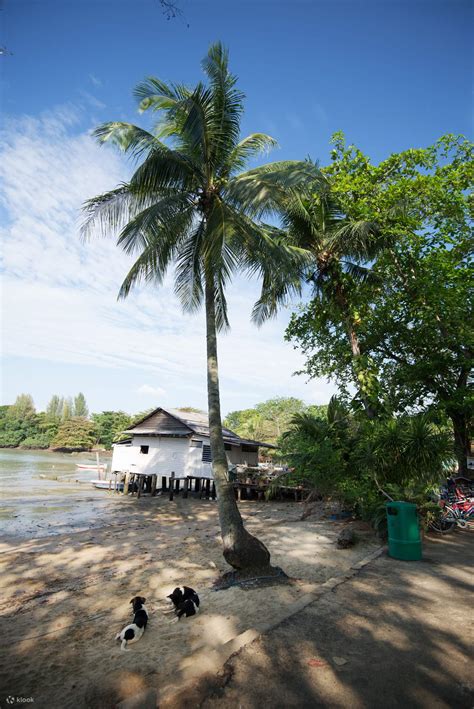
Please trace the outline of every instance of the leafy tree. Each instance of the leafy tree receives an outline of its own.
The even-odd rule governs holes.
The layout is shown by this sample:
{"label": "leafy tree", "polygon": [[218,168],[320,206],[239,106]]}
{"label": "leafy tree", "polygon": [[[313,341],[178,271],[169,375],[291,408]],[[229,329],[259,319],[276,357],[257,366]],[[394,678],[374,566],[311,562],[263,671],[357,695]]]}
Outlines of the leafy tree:
{"label": "leafy tree", "polygon": [[63,405],[62,409],[61,416],[62,421],[66,421],[70,419],[74,414],[74,403],[72,397],[68,397],[63,399]]}
{"label": "leafy tree", "polygon": [[202,63],[208,84],[198,83],[194,88],[150,78],[138,85],[135,92],[142,109],[160,113],[160,123],[153,134],[128,123],[108,123],[95,130],[100,142],[109,142],[142,161],[129,182],[89,201],[86,208],[89,217],[86,229],[98,224],[106,232],[121,229],[117,244],[128,253],[139,255],[123,284],[119,295],[124,298],[140,281],[160,283],[169,267],[175,265],[175,290],[185,310],[191,313],[205,303],[210,438],[225,559],[237,569],[268,568],[270,556],[265,546],[245,530],[228,476],[226,455],[222,435],[217,354],[217,332],[229,327],[225,290],[233,274],[239,270],[262,276],[265,284],[272,274],[300,261],[301,253],[273,237],[273,231],[258,220],[274,209],[285,192],[294,188],[309,176],[313,179],[320,173],[314,166],[299,162],[274,163],[239,174],[249,160],[276,143],[271,137],[258,132],[240,140],[240,126],[243,109],[243,95],[236,87],[236,77],[229,72],[227,53],[220,43],[212,45]]}
{"label": "leafy tree", "polygon": [[[371,265],[374,279],[351,286],[351,300],[357,312],[356,330],[361,355],[370,366],[375,388],[387,413],[433,409],[448,416],[452,424],[459,469],[466,472],[466,456],[469,450],[469,431],[474,414],[474,404],[470,379],[474,348],[472,322],[472,185],[474,172],[473,145],[461,137],[444,136],[434,146],[395,154],[376,166],[355,146],[346,146],[342,134],[334,136],[333,163],[325,172],[342,210],[352,220],[376,221],[382,237],[390,241],[390,247],[382,251]],[[305,370],[311,376],[330,376],[344,392],[356,383],[343,320],[337,311],[321,308],[312,301],[293,316],[287,334],[307,356]]]}
{"label": "leafy tree", "polygon": [[83,450],[90,450],[93,446],[97,437],[96,427],[94,422],[82,417],[72,417],[62,422],[55,437],[51,443],[52,450],[60,450],[69,452]]}
{"label": "leafy tree", "polygon": [[46,413],[49,418],[53,420],[56,419],[61,419],[64,403],[64,399],[59,397],[58,395],[53,395],[50,400],[46,408]]}
{"label": "leafy tree", "polygon": [[177,410],[179,411],[191,413],[206,413],[201,409],[196,408],[189,406],[185,406],[187,407],[178,407]]}
{"label": "leafy tree", "polygon": [[17,396],[14,404],[10,406],[7,414],[8,418],[19,420],[31,419],[36,415],[36,411],[32,396],[29,394],[21,394]]}
{"label": "leafy tree", "polygon": [[74,399],[74,416],[79,417],[87,417],[89,412],[84,395],[81,391]]}
{"label": "leafy tree", "polygon": [[104,412],[92,414],[92,419],[95,424],[97,433],[97,442],[102,445],[107,449],[112,448],[112,443],[121,439],[123,431],[127,429],[132,423],[132,417],[122,411],[102,411]]}
{"label": "leafy tree", "polygon": [[361,351],[357,329],[360,319],[357,290],[373,277],[371,271],[366,264],[374,259],[387,246],[389,239],[383,235],[376,222],[352,217],[344,211],[340,202],[332,191],[329,180],[323,187],[319,180],[313,185],[307,183],[297,195],[288,195],[282,202],[286,232],[291,242],[311,255],[292,284],[285,274],[274,274],[259,307],[265,317],[273,313],[279,303],[287,299],[292,290],[300,291],[300,282],[310,285],[314,296],[309,311],[316,319],[338,323],[340,330],[344,333],[349,347],[353,379],[367,415],[372,419],[379,409],[377,380],[370,361]]}
{"label": "leafy tree", "polygon": [[294,481],[303,481],[322,494],[329,494],[338,498],[368,519],[377,519],[387,495],[391,493],[399,499],[412,500],[424,505],[427,490],[436,487],[445,476],[453,457],[448,434],[425,414],[411,416],[389,417],[373,420],[357,418],[334,397],[328,407],[326,421],[306,413],[295,415],[291,429],[281,438],[281,452],[295,469],[290,478]]}
{"label": "leafy tree", "polygon": [[288,429],[290,422],[294,415],[305,410],[307,408],[305,404],[302,400],[292,397],[277,397],[268,400],[255,406],[255,410],[260,417],[267,423],[267,430],[268,442],[276,442],[283,432]]}
{"label": "leafy tree", "polygon": [[50,445],[51,437],[46,433],[40,433],[28,437],[21,441],[19,447],[23,449],[48,449]]}
{"label": "leafy tree", "polygon": [[302,400],[292,397],[277,397],[257,404],[254,408],[231,412],[225,418],[224,425],[242,437],[275,444],[283,433],[288,430],[295,414],[310,411],[315,413],[321,409],[325,416],[326,407],[307,406]]}

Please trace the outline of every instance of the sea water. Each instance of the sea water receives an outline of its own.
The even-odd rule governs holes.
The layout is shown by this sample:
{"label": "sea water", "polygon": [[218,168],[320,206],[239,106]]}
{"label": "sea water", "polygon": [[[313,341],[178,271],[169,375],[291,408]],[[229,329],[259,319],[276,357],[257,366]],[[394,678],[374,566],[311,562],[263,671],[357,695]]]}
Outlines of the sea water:
{"label": "sea water", "polygon": [[106,523],[106,518],[114,502],[112,493],[96,490],[89,481],[98,477],[98,470],[79,470],[75,464],[96,464],[95,454],[79,454],[74,456],[46,451],[24,451],[17,449],[0,449],[0,539],[24,539],[40,537],[99,526]]}

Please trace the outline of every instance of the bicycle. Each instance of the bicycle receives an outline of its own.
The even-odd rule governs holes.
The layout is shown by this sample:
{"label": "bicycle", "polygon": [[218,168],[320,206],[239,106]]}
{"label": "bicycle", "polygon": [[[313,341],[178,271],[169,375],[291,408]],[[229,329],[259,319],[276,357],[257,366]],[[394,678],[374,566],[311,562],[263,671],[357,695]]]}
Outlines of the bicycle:
{"label": "bicycle", "polygon": [[438,518],[430,522],[429,526],[432,531],[443,534],[451,532],[457,527],[465,529],[471,526],[470,520],[474,518],[474,499],[460,498],[450,503],[445,500],[440,499],[438,503],[441,508],[441,512]]}

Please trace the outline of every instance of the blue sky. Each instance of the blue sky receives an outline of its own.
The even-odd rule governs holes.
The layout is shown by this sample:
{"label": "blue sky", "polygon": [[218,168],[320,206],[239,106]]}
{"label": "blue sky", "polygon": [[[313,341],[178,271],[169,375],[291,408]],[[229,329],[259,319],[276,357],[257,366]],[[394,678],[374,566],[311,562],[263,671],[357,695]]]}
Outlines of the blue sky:
{"label": "blue sky", "polygon": [[[186,18],[165,19],[158,0],[4,1],[0,43],[13,53],[0,57],[3,117],[0,165],[4,187],[0,206],[5,252],[3,299],[3,403],[10,403],[20,391],[30,391],[41,409],[53,393],[68,395],[83,390],[92,410],[115,408],[136,411],[155,405],[206,405],[202,320],[181,315],[169,283],[159,292],[143,290],[117,306],[114,297],[129,262],[108,241],[81,245],[76,232],[81,201],[127,177],[130,168],[117,155],[94,145],[88,132],[104,120],[141,120],[136,113],[131,89],[146,75],[193,83],[200,78],[200,61],[210,43],[220,38],[230,49],[231,66],[248,98],[242,132],[263,131],[273,134],[281,146],[270,159],[303,158],[308,155],[327,163],[331,133],[341,129],[376,161],[399,149],[428,145],[445,132],[472,134],[472,53],[473,3],[459,0],[410,2],[329,1],[179,2]],[[223,410],[247,407],[273,395],[294,395],[319,404],[327,400],[334,388],[328,383],[291,376],[302,360],[282,338],[288,313],[257,331],[247,322],[256,286],[237,280],[230,294],[233,332],[220,340]]]}

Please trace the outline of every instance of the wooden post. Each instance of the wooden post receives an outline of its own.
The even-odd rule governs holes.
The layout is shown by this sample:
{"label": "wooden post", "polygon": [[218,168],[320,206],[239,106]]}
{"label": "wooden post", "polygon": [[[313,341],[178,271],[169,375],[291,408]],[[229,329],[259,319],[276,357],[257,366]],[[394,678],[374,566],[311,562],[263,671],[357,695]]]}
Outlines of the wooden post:
{"label": "wooden post", "polygon": [[129,490],[130,476],[130,472],[127,472],[125,476],[125,478],[123,492],[124,495],[128,495]]}
{"label": "wooden post", "polygon": [[183,498],[187,498],[188,496],[188,492],[189,480],[187,477],[184,479],[183,486]]}
{"label": "wooden post", "polygon": [[214,480],[212,483],[212,490],[211,495],[213,500],[217,499],[216,498],[216,488]]}
{"label": "wooden post", "polygon": [[173,470],[171,473],[170,479],[169,492],[169,500],[172,501],[174,496],[174,482],[175,474]]}
{"label": "wooden post", "polygon": [[200,492],[201,484],[200,478],[196,477],[195,482],[195,492]]}
{"label": "wooden post", "polygon": [[180,491],[180,479],[177,479],[176,482],[176,492],[179,493]]}
{"label": "wooden post", "polygon": [[141,496],[145,480],[145,476],[144,475],[140,475],[138,478],[138,485],[137,494],[137,498],[140,498]]}
{"label": "wooden post", "polygon": [[162,476],[162,482],[161,487],[162,485],[162,491],[165,492],[166,492],[167,488],[167,478],[166,476]]}
{"label": "wooden post", "polygon": [[206,482],[206,499],[209,499],[210,497],[210,483],[211,483],[210,479],[207,479]]}
{"label": "wooden post", "polygon": [[157,480],[157,475],[155,474],[151,476],[151,496],[156,496]]}

